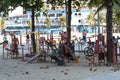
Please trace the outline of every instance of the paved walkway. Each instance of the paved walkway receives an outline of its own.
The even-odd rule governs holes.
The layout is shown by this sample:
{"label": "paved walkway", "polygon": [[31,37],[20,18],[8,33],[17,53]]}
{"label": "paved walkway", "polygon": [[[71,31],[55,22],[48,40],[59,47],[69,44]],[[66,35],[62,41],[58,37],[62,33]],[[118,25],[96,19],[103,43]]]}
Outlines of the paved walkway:
{"label": "paved walkway", "polygon": [[103,74],[104,75],[94,76],[96,77],[93,76],[86,79],[84,80],[120,80],[120,71],[116,71],[118,72],[114,72]]}

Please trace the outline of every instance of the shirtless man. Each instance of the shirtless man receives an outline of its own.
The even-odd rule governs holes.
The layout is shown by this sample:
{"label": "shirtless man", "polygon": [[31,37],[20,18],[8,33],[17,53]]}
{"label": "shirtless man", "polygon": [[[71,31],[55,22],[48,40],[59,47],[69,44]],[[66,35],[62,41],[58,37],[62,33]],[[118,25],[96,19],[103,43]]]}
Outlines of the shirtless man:
{"label": "shirtless man", "polygon": [[12,38],[12,44],[13,56],[15,51],[17,57],[18,54],[18,48],[19,42],[18,38],[15,37],[15,34]]}
{"label": "shirtless man", "polygon": [[17,37],[14,35],[12,39],[12,43],[19,45],[19,41]]}

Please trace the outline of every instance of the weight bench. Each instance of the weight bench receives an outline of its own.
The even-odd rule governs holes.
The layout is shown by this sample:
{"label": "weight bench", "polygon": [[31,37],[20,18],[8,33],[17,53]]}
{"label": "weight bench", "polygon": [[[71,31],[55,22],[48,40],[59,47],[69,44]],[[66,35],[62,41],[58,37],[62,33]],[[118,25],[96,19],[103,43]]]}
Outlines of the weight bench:
{"label": "weight bench", "polygon": [[[18,56],[18,51],[15,51],[8,48],[6,48],[4,49],[13,53],[11,54],[12,53],[7,53],[7,55],[10,54],[11,56],[12,59],[12,55],[16,55],[17,58]],[[14,54],[15,53],[17,54]]]}
{"label": "weight bench", "polygon": [[55,60],[56,63],[58,59],[58,56],[54,54],[50,54],[52,55],[49,55],[51,59],[51,63],[53,59],[54,60]]}

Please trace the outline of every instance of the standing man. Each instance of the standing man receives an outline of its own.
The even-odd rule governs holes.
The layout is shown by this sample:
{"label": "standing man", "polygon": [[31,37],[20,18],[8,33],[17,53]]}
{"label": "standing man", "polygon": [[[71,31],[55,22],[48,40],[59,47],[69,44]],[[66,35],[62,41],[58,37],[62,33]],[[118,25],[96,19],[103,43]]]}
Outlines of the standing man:
{"label": "standing man", "polygon": [[87,34],[85,30],[83,30],[82,35],[82,40],[86,42],[87,38],[86,37]]}
{"label": "standing man", "polygon": [[19,45],[19,41],[17,37],[14,35],[12,39],[12,43],[14,43],[18,45]]}
{"label": "standing man", "polygon": [[14,35],[12,38],[12,44],[13,56],[15,52],[16,53],[16,57],[18,57],[18,48],[19,42],[18,38]]}

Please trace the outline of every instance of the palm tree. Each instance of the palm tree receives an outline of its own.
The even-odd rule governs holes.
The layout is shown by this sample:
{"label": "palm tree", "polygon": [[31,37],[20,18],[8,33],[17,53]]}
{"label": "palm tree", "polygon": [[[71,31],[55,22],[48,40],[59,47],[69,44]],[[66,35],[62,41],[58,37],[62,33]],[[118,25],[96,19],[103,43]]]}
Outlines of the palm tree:
{"label": "palm tree", "polygon": [[3,30],[5,27],[5,18],[3,16],[0,20],[0,30]]}
{"label": "palm tree", "polygon": [[[96,16],[94,16],[95,13],[92,9],[86,19],[86,23],[91,27],[95,27],[95,34],[96,36],[96,31],[97,21]],[[103,23],[105,23],[105,19],[102,13],[99,13],[99,22],[101,27],[102,25],[102,30],[103,28]]]}
{"label": "palm tree", "polygon": [[92,27],[95,23],[96,19],[95,21],[94,14],[93,10],[92,12],[91,10],[89,15],[88,15],[86,19],[86,23]]}
{"label": "palm tree", "polygon": [[66,26],[66,18],[63,16],[62,15],[59,19],[60,23],[60,24],[64,29]]}
{"label": "palm tree", "polygon": [[50,18],[48,17],[46,17],[45,22],[45,27],[48,28],[50,27]]}
{"label": "palm tree", "polygon": [[32,28],[32,23],[30,19],[29,21],[27,21],[28,26],[31,28]]}

